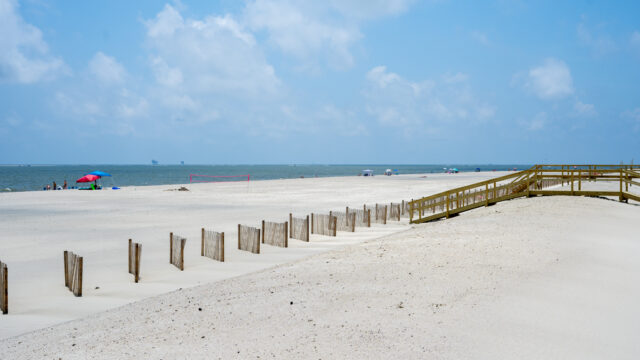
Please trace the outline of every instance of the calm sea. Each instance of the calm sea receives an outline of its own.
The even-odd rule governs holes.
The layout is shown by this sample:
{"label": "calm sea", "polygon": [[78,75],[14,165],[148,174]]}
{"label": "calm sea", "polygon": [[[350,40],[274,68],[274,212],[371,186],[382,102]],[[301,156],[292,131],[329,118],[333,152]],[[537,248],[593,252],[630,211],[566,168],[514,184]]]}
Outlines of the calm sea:
{"label": "calm sea", "polygon": [[[510,165],[459,165],[453,164],[431,165],[371,165],[363,164],[361,165],[0,165],[0,192],[17,191],[30,191],[41,190],[47,185],[54,181],[61,186],[66,179],[70,186],[75,185],[75,180],[90,172],[98,170],[110,173],[113,177],[107,177],[98,181],[105,186],[116,186],[181,184],[188,183],[190,174],[213,175],[221,176],[250,174],[250,180],[257,180],[310,177],[355,176],[365,169],[372,169],[375,175],[381,175],[388,168],[400,174],[435,173],[444,172],[443,168],[457,168],[460,172],[474,171],[478,168],[484,171],[497,170],[525,169],[531,166],[522,164]],[[246,178],[212,179],[213,180],[246,180]]]}

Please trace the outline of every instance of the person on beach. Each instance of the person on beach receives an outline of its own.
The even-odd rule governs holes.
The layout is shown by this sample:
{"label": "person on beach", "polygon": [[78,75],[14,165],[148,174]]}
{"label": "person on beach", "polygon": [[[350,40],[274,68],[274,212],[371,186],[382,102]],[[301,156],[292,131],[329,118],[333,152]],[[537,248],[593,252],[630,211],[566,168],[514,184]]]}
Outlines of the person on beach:
{"label": "person on beach", "polygon": [[51,186],[48,184],[47,183],[45,190],[51,190]]}
{"label": "person on beach", "polygon": [[68,187],[68,185],[66,180],[65,178],[63,185],[63,189],[66,190]]}
{"label": "person on beach", "polygon": [[55,181],[53,183],[53,188],[52,186],[53,190],[57,190],[57,185]]}

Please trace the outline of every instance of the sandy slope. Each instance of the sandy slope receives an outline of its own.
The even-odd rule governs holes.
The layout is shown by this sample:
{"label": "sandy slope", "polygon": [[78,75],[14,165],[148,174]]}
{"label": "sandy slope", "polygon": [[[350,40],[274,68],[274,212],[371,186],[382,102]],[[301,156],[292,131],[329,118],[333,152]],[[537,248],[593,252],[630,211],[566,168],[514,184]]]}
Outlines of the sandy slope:
{"label": "sandy slope", "polygon": [[636,359],[640,354],[637,338],[640,333],[640,285],[636,279],[640,271],[640,242],[636,224],[640,214],[639,206],[592,198],[549,197],[515,200],[469,212],[449,220],[416,226],[407,231],[327,252],[290,264],[210,284],[158,296],[89,317],[0,342],[0,358],[121,358],[375,358],[522,359]]}
{"label": "sandy slope", "polygon": [[[286,221],[290,212],[301,216],[313,212],[327,213],[331,210],[344,210],[345,206],[357,207],[378,202],[400,201],[500,175],[501,173],[478,173],[411,175],[395,176],[316,178],[191,185],[189,192],[166,191],[180,186],[154,186],[130,187],[115,191],[55,191],[0,194],[0,260],[9,265],[10,314],[0,317],[0,338],[5,338],[109,309],[166,292],[241,275],[299,259],[348,244],[353,244],[408,228],[407,221],[366,229],[359,228],[355,234],[339,233],[338,237],[313,236],[310,244],[292,240],[288,250],[264,245],[261,256],[234,249],[238,223],[259,226],[261,221]],[[64,287],[62,252],[70,250],[84,257],[84,297],[77,299]],[[224,264],[200,257],[199,230],[203,227],[227,233],[226,260]],[[168,235],[171,231],[188,239],[185,251],[185,271],[181,272],[168,263]],[[141,282],[134,285],[132,276],[127,273],[127,238],[142,243]]]}

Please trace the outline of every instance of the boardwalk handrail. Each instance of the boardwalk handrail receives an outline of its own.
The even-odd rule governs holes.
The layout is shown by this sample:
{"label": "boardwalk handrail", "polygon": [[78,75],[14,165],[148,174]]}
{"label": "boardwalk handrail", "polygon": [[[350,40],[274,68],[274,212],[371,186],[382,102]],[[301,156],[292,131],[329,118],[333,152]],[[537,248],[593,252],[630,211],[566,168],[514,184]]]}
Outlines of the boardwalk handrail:
{"label": "boardwalk handrail", "polygon": [[[621,201],[636,200],[640,197],[629,193],[629,186],[640,186],[640,182],[634,180],[640,177],[640,165],[551,165],[543,164],[534,166],[529,169],[464,186],[451,189],[409,202],[410,223],[420,223],[447,217],[482,206],[488,206],[498,202],[519,197],[526,197],[542,195],[574,195],[597,196],[618,196]],[[582,182],[615,181],[620,183],[619,191],[582,191]],[[563,186],[571,184],[570,190],[548,190],[554,186]]]}

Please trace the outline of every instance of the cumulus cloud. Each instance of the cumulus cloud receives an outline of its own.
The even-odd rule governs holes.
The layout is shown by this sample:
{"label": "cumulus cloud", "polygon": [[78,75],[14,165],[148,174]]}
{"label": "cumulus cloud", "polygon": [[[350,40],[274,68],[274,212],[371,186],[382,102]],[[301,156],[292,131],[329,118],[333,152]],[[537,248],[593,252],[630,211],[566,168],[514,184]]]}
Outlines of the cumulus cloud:
{"label": "cumulus cloud", "polygon": [[552,58],[548,58],[540,65],[530,69],[527,74],[524,84],[525,88],[530,90],[540,98],[545,100],[562,98],[574,93],[572,76],[569,67],[563,61]]}
{"label": "cumulus cloud", "polygon": [[580,101],[576,101],[574,104],[574,109],[575,113],[579,116],[592,117],[597,115],[597,111],[595,109],[595,105],[591,104],[584,103]]}
{"label": "cumulus cloud", "polygon": [[97,52],[89,62],[89,70],[98,81],[107,84],[117,84],[123,82],[126,74],[124,67],[115,60],[115,58],[108,56],[101,52]]}
{"label": "cumulus cloud", "polygon": [[328,62],[335,67],[348,67],[352,65],[354,60],[350,50],[351,46],[362,37],[357,27],[344,23],[328,23],[325,19],[317,17],[318,12],[311,9],[319,4],[290,1],[274,1],[259,0],[248,3],[245,14],[245,20],[251,29],[258,31],[263,29],[267,31],[269,40],[285,53],[292,55],[305,62],[313,62],[319,57]]}
{"label": "cumulus cloud", "polygon": [[273,68],[266,60],[251,33],[247,31],[231,16],[208,16],[203,19],[184,19],[178,10],[167,4],[156,17],[145,22],[147,29],[147,39],[152,49],[153,55],[151,61],[156,78],[160,84],[167,86],[176,86],[184,82],[193,91],[213,93],[231,92],[249,95],[261,95],[277,92],[280,82]]}
{"label": "cumulus cloud", "polygon": [[249,28],[255,31],[266,31],[270,42],[285,53],[295,57],[303,63],[303,67],[314,69],[326,63],[335,68],[348,68],[354,64],[354,58],[352,54],[352,48],[363,36],[359,28],[362,21],[403,13],[415,1],[411,0],[334,0],[317,2],[297,0],[255,0],[249,2],[245,8],[244,19]]}
{"label": "cumulus cloud", "polygon": [[367,100],[366,108],[369,114],[375,117],[380,125],[399,127],[408,135],[418,129],[429,133],[446,123],[462,121],[466,123],[482,122],[495,116],[495,108],[477,99],[473,93],[465,75],[460,73],[453,75],[445,75],[442,82],[428,80],[417,82],[408,80],[395,73],[389,71],[383,66],[379,66],[370,70],[367,74],[367,87],[365,93]]}
{"label": "cumulus cloud", "polygon": [[617,47],[614,41],[608,36],[602,33],[594,34],[592,32],[585,23],[580,23],[577,28],[577,35],[579,40],[581,44],[588,47],[597,55],[601,56],[616,51]]}
{"label": "cumulus cloud", "polygon": [[0,47],[0,81],[15,82],[27,84],[54,79],[62,74],[68,73],[68,69],[60,58],[53,56],[49,53],[47,43],[43,40],[41,31],[36,27],[25,22],[19,14],[17,0],[0,0]]}

